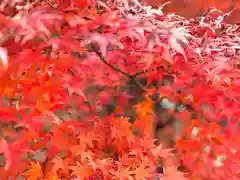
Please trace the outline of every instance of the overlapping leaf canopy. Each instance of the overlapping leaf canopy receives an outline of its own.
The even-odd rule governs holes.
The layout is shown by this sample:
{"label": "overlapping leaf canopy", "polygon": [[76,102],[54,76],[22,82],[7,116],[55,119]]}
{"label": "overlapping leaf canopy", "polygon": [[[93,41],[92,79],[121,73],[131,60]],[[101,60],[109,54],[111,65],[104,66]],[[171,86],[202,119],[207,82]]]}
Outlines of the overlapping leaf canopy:
{"label": "overlapping leaf canopy", "polygon": [[[0,115],[3,127],[7,124],[8,128],[2,136],[0,149],[5,158],[1,169],[3,176],[16,178],[22,174],[31,179],[37,178],[50,179],[65,177],[75,179],[94,178],[109,179],[137,179],[146,178],[185,179],[183,173],[177,170],[178,165],[172,162],[172,153],[155,143],[154,128],[158,115],[154,113],[152,95],[158,92],[169,114],[181,119],[186,127],[176,144],[176,148],[191,178],[199,177],[217,179],[223,175],[222,168],[226,177],[237,178],[239,166],[239,146],[237,141],[239,112],[239,81],[240,33],[238,25],[227,24],[226,20],[233,12],[225,13],[213,7],[203,16],[190,20],[175,14],[164,14],[164,5],[158,9],[153,8],[135,0],[123,1],[114,0],[104,1],[20,1],[6,1],[1,2],[0,43],[0,56],[2,64],[0,75]],[[230,121],[227,127],[221,128],[219,125],[222,120]],[[115,104],[111,113],[104,109],[108,104]],[[143,95],[143,101],[134,104],[133,101]],[[164,78],[168,75],[173,80],[167,84]],[[164,169],[162,173],[156,172],[158,166]],[[129,122],[134,116],[135,122]],[[147,82],[141,82],[145,78]]]}

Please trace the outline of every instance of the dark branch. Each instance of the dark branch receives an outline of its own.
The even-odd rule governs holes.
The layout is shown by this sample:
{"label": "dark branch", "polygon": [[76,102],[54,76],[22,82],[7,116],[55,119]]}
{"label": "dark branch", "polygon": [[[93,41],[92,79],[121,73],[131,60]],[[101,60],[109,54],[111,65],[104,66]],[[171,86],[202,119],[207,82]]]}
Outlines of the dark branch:
{"label": "dark branch", "polygon": [[158,70],[163,69],[163,66],[162,65],[157,67],[156,68],[143,71],[135,73],[132,77],[135,78],[140,75],[145,74],[146,74],[151,71],[154,70]]}
{"label": "dark branch", "polygon": [[91,47],[92,51],[93,51],[97,54],[99,58],[104,64],[108,66],[113,70],[121,74],[130,79],[138,86],[139,86],[142,91],[146,92],[146,91],[144,87],[140,82],[135,79],[136,77],[131,75],[126,72],[125,72],[113,65],[107,62],[101,53],[102,52],[99,52],[96,46],[92,44],[91,43]]}
{"label": "dark branch", "polygon": [[97,54],[101,61],[115,71],[120,73],[125,76],[131,79],[132,79],[132,76],[129,74],[119,69],[106,61],[104,57],[102,56],[101,52],[98,51],[95,45],[91,44],[91,49]]}

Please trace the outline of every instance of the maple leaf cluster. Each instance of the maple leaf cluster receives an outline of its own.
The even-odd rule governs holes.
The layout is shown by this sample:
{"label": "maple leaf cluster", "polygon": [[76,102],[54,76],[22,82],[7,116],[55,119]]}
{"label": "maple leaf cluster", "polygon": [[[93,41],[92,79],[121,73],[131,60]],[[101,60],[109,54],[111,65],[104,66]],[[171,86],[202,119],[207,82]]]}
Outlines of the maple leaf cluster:
{"label": "maple leaf cluster", "polygon": [[[0,115],[1,119],[0,164],[1,178],[25,178],[30,180],[83,179],[159,179],[170,180],[181,179],[238,179],[240,166],[239,157],[239,147],[237,137],[239,133],[239,84],[240,30],[239,25],[226,24],[225,20],[233,11],[225,13],[215,8],[210,8],[205,15],[191,20],[174,14],[165,14],[163,9],[170,4],[166,3],[157,9],[136,0],[106,0],[102,1],[88,0],[57,0],[29,1],[3,0],[0,5],[0,58],[1,62],[0,73]],[[162,132],[158,135],[155,131],[159,125]]]}

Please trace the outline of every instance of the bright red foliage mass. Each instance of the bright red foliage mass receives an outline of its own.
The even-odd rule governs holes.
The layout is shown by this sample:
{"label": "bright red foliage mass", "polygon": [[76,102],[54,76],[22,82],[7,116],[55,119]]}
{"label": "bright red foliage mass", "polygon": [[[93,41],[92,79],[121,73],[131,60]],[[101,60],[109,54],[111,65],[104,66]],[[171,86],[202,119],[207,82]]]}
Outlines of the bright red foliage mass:
{"label": "bright red foliage mass", "polygon": [[86,179],[131,179],[135,180],[152,179],[170,180],[193,179],[213,180],[226,179],[239,179],[240,157],[240,147],[238,142],[240,106],[240,75],[239,71],[240,53],[240,26],[225,23],[226,18],[232,13],[224,13],[212,7],[203,16],[190,20],[174,14],[164,14],[163,6],[157,10],[136,0],[66,0],[62,1],[56,0],[30,1],[2,0],[0,6],[0,57],[1,61],[0,78],[0,115],[1,119],[0,164],[1,179],[24,177],[29,180]]}

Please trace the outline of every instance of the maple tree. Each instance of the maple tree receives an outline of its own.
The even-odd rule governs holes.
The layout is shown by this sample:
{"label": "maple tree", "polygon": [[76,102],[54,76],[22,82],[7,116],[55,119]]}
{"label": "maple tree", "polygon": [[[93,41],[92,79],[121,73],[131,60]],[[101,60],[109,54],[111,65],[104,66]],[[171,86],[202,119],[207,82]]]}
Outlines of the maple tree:
{"label": "maple tree", "polygon": [[0,74],[0,115],[1,119],[0,162],[1,178],[8,179],[24,178],[29,180],[96,179],[127,179],[131,180],[156,179],[166,180],[185,179],[238,179],[240,166],[238,141],[239,127],[239,84],[240,30],[239,25],[226,23],[227,18],[235,11],[225,13],[214,7],[209,8],[205,15],[191,19],[174,14],[165,13],[164,9],[169,3],[164,4],[158,8],[154,8],[141,1],[133,0],[63,0],[34,0],[30,1],[2,0],[0,6],[0,57],[1,61]]}

